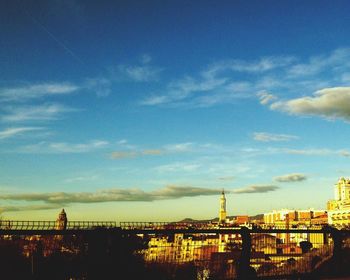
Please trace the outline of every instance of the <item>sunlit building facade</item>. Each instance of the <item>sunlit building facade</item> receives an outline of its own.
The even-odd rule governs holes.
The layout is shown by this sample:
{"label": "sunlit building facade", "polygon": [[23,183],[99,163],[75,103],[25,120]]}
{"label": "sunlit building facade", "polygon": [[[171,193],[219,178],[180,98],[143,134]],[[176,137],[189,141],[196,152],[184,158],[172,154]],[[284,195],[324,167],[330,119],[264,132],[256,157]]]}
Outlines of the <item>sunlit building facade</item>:
{"label": "sunlit building facade", "polygon": [[264,213],[264,222],[265,224],[289,226],[296,225],[310,225],[314,223],[320,223],[320,217],[324,217],[328,213],[324,210],[317,210],[313,209],[303,210],[298,210],[282,209],[280,210],[274,210],[268,213]]}
{"label": "sunlit building facade", "polygon": [[346,227],[350,226],[350,179],[341,177],[335,185],[334,188],[334,200],[330,200],[327,204],[328,216],[328,223],[333,226],[338,227]]}

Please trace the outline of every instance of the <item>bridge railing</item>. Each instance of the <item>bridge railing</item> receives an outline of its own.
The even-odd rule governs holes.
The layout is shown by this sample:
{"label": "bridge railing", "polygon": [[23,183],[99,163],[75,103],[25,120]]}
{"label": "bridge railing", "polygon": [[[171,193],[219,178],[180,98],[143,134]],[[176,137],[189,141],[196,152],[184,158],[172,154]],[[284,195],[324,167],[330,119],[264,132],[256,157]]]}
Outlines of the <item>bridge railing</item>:
{"label": "bridge railing", "polygon": [[[56,221],[27,221],[5,220],[0,220],[0,230],[11,231],[11,230],[18,231],[23,231],[24,234],[26,230],[27,231],[52,231],[56,230],[61,229]],[[117,228],[117,223],[113,221],[68,221],[66,225],[65,230],[91,230],[102,227],[105,228]]]}
{"label": "bridge railing", "polygon": [[117,226],[117,223],[113,221],[68,221],[67,226],[67,228],[68,230],[73,229],[71,230],[78,229],[87,229],[85,230],[100,228],[105,228],[109,229],[118,227]]}
{"label": "bridge railing", "polygon": [[207,223],[199,223],[179,222],[120,222],[119,224],[121,229],[124,230],[162,230],[183,229],[205,229],[216,228],[212,225]]}

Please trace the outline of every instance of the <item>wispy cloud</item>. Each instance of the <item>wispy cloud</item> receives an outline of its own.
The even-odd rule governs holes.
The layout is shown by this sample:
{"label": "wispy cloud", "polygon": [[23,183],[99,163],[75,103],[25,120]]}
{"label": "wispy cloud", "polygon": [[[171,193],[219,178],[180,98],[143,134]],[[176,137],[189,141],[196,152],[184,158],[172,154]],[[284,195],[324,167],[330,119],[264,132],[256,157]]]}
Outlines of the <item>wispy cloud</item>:
{"label": "wispy cloud", "polygon": [[[182,106],[185,104],[197,107],[208,107],[218,104],[235,102],[238,99],[252,96],[257,89],[251,81],[250,75],[254,75],[257,73],[262,73],[288,65],[295,59],[291,57],[277,57],[265,57],[255,61],[229,60],[221,61],[208,66],[205,70],[199,72],[198,75],[186,76],[181,79],[174,80],[166,85],[166,89],[161,94],[152,94],[141,102],[142,105],[178,105]],[[244,80],[239,80],[235,78],[237,73],[244,73],[248,78]]]}
{"label": "wispy cloud", "polygon": [[338,48],[328,55],[323,55],[315,56],[311,57],[307,63],[302,63],[294,65],[290,68],[288,72],[290,76],[298,77],[299,76],[308,76],[317,74],[324,70],[337,68],[337,70],[343,69],[350,66],[350,48]]}
{"label": "wispy cloud", "polygon": [[95,181],[100,176],[94,175],[91,175],[87,176],[79,176],[65,179],[64,182],[67,183],[85,182],[88,181]]}
{"label": "wispy cloud", "polygon": [[199,163],[187,163],[177,162],[175,163],[167,164],[156,167],[155,170],[158,172],[164,173],[173,172],[180,172],[178,171],[185,172],[193,172],[198,170],[201,166]]}
{"label": "wispy cloud", "polygon": [[32,131],[40,130],[45,129],[42,127],[11,127],[13,128],[8,128],[2,131],[0,131],[0,139],[4,139],[14,137],[20,135],[21,135],[24,133]]}
{"label": "wispy cloud", "polygon": [[191,151],[193,146],[193,143],[182,143],[172,144],[166,145],[157,149],[148,149],[138,150],[136,146],[130,145],[126,140],[122,140],[117,143],[122,146],[125,146],[129,150],[115,151],[111,153],[111,158],[114,159],[119,159],[132,158],[146,156],[156,156],[175,153],[182,153]]}
{"label": "wispy cloud", "polygon": [[[339,48],[327,54],[311,57],[307,60],[291,56],[276,56],[264,57],[253,60],[244,60],[230,59],[216,62],[196,72],[173,80],[167,83],[157,92],[152,92],[140,102],[141,105],[154,106],[181,107],[208,107],[223,104],[234,104],[244,98],[258,98],[261,105],[278,104],[278,98],[292,96],[299,94],[307,95],[322,89],[330,88],[335,86],[342,87],[347,85],[349,80],[350,66],[350,48]],[[287,102],[281,101],[285,112],[296,113],[293,109],[283,106]]]}
{"label": "wispy cloud", "polygon": [[235,178],[235,176],[226,176],[222,177],[219,177],[218,180],[226,182],[230,182],[234,180]]}
{"label": "wispy cloud", "polygon": [[187,142],[185,143],[170,144],[165,146],[164,149],[165,150],[169,152],[185,152],[193,150],[194,144],[195,143]]}
{"label": "wispy cloud", "polygon": [[119,159],[132,158],[144,156],[158,156],[164,154],[165,152],[164,150],[156,149],[146,149],[148,150],[136,151],[137,150],[129,151],[115,151],[111,153],[111,158],[114,159]]}
{"label": "wispy cloud", "polygon": [[[40,210],[56,209],[60,207],[78,203],[86,204],[93,203],[116,202],[149,202],[161,200],[165,200],[178,199],[187,197],[208,196],[219,196],[221,192],[221,189],[179,185],[169,185],[163,188],[147,192],[137,188],[129,189],[121,189],[119,188],[102,190],[94,192],[57,192],[39,193],[5,194],[0,194],[0,200],[14,202],[19,201],[31,203],[36,202],[44,204],[36,205],[14,206],[4,206],[0,208],[0,212]],[[231,190],[226,190],[227,193],[241,194],[258,193],[264,193],[274,191],[278,189],[278,187],[268,185],[264,186],[250,186],[240,189]]]}
{"label": "wispy cloud", "polygon": [[217,72],[222,71],[229,70],[239,72],[247,72],[260,73],[287,66],[291,64],[296,59],[291,56],[271,56],[269,57],[263,57],[258,60],[254,61],[236,60],[231,60],[220,62],[211,67],[217,70]]}
{"label": "wispy cloud", "polygon": [[190,77],[185,77],[185,78],[172,82],[168,84],[166,90],[167,94],[158,94],[152,95],[141,101],[141,105],[157,105],[175,103],[181,102],[191,97],[196,93],[209,92],[225,84],[227,80],[226,78],[204,77],[197,79]]}
{"label": "wispy cloud", "polygon": [[306,148],[302,149],[284,148],[268,148],[263,151],[261,150],[256,151],[257,154],[282,154],[296,155],[305,156],[341,156],[346,157],[350,156],[350,152],[348,150],[344,149],[339,149],[317,148]]}
{"label": "wispy cloud", "polygon": [[279,189],[279,187],[278,186],[270,185],[251,185],[253,186],[249,186],[242,188],[233,190],[232,193],[238,194],[257,193],[263,193],[275,191]]}
{"label": "wispy cloud", "polygon": [[123,73],[133,81],[142,82],[157,81],[159,76],[159,74],[161,71],[161,69],[152,67],[150,66],[127,66],[121,65],[118,67],[119,71]]}
{"label": "wispy cloud", "polygon": [[350,119],[350,107],[347,105],[350,104],[350,87],[335,87],[333,88],[327,88],[320,90],[316,91],[313,96],[310,96],[287,100],[288,101],[278,101],[271,104],[270,108],[274,110],[278,110],[286,112],[291,114],[298,115],[314,115],[322,117],[329,119],[334,119],[338,118],[348,120]]}
{"label": "wispy cloud", "polygon": [[45,121],[56,120],[61,118],[67,113],[76,111],[78,110],[61,104],[55,103],[50,103],[52,104],[34,105],[11,106],[7,106],[2,109],[6,112],[0,119],[4,122],[15,122],[36,121]]}
{"label": "wispy cloud", "polygon": [[62,206],[59,205],[51,204],[46,204],[44,205],[36,205],[18,206],[1,206],[0,209],[0,213],[9,212],[15,212],[26,211],[30,211],[45,210],[58,209]]}
{"label": "wispy cloud", "polygon": [[148,192],[138,189],[111,189],[92,192],[82,192],[70,193],[64,192],[42,193],[5,194],[0,194],[0,200],[35,202],[43,202],[48,204],[61,205],[66,205],[74,203],[92,203],[126,201],[151,201],[173,199],[177,199],[185,197],[205,196],[212,195],[220,195],[220,189],[203,188],[199,187],[170,185],[160,189]]}
{"label": "wispy cloud", "polygon": [[25,101],[31,99],[36,99],[44,97],[59,95],[65,95],[73,93],[79,90],[79,86],[70,83],[64,82],[66,83],[50,83],[32,84],[14,87],[0,89],[0,101]]}
{"label": "wispy cloud", "polygon": [[153,65],[151,65],[152,58],[149,54],[145,54],[141,56],[140,63],[139,63],[135,65],[123,65],[125,64],[118,65],[116,73],[113,75],[116,75],[118,79],[122,78],[136,82],[147,82],[158,81],[160,74],[160,73],[164,70],[160,68]]}
{"label": "wispy cloud", "polygon": [[147,64],[151,62],[152,61],[152,57],[148,54],[143,54],[141,57],[141,63],[143,64]]}
{"label": "wispy cloud", "polygon": [[55,153],[53,154],[60,153],[85,153],[104,148],[108,146],[109,142],[102,140],[94,140],[87,143],[78,143],[56,142],[45,142],[45,141],[32,145],[23,146],[19,148],[19,151],[25,153]]}
{"label": "wispy cloud", "polygon": [[144,155],[161,155],[165,152],[163,150],[157,149],[151,149],[147,150],[143,150],[142,153]]}
{"label": "wispy cloud", "polygon": [[286,153],[289,154],[299,155],[316,156],[326,156],[331,154],[335,154],[338,152],[325,148],[319,148],[301,149],[293,149],[286,148],[281,150],[281,151]]}
{"label": "wispy cloud", "polygon": [[260,102],[262,105],[266,105],[277,99],[278,98],[274,95],[266,92],[267,91],[261,91],[263,92],[259,92],[257,95],[259,98]]}
{"label": "wispy cloud", "polygon": [[287,141],[298,139],[298,137],[293,135],[281,134],[275,134],[264,132],[256,132],[253,134],[253,138],[255,141],[268,142]]}
{"label": "wispy cloud", "polygon": [[293,174],[289,174],[278,176],[273,178],[274,181],[281,182],[298,182],[305,181],[307,178],[307,176],[303,174],[299,173],[291,173]]}
{"label": "wispy cloud", "polygon": [[339,153],[340,155],[346,157],[350,157],[350,152],[347,150],[340,150]]}
{"label": "wispy cloud", "polygon": [[109,79],[103,77],[100,77],[96,78],[89,78],[85,80],[84,87],[90,91],[94,92],[98,97],[105,97],[109,95],[110,95],[111,91],[112,81]]}
{"label": "wispy cloud", "polygon": [[137,155],[141,155],[143,153],[138,153],[135,151],[115,151],[111,153],[111,158],[114,159],[118,159],[133,158],[137,156]]}

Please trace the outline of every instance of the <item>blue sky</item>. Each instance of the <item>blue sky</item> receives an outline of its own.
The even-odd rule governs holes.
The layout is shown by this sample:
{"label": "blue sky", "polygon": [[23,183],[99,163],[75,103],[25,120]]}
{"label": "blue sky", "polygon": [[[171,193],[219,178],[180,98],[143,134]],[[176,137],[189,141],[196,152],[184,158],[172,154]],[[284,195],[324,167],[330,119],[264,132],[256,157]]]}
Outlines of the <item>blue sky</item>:
{"label": "blue sky", "polygon": [[350,110],[350,22],[348,1],[69,1],[17,1],[1,2],[0,13],[0,193],[2,217],[17,219],[55,219],[59,210],[64,207],[70,219],[127,221],[146,220],[172,221],[188,217],[199,219],[217,217],[220,193],[223,188],[227,191],[228,215],[248,214],[252,215],[282,208],[325,208],[327,200],[333,198],[333,184],[342,176],[347,177],[350,164],[349,130]]}

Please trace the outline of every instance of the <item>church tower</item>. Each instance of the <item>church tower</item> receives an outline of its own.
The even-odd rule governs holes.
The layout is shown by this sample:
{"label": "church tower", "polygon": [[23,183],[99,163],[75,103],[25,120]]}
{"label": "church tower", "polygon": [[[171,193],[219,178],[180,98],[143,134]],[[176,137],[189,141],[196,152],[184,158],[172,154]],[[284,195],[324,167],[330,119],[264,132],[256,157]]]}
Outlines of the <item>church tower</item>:
{"label": "church tower", "polygon": [[56,221],[56,229],[59,230],[65,230],[67,226],[67,217],[66,213],[64,209],[62,209],[62,210],[59,214],[59,216],[57,220]]}
{"label": "church tower", "polygon": [[225,193],[223,189],[220,199],[220,206],[219,219],[219,223],[224,223],[226,219],[226,202]]}

